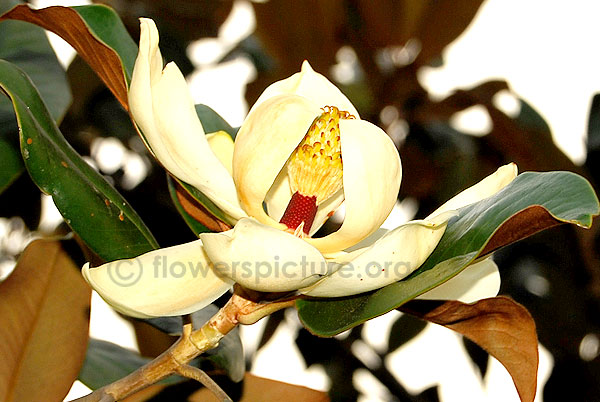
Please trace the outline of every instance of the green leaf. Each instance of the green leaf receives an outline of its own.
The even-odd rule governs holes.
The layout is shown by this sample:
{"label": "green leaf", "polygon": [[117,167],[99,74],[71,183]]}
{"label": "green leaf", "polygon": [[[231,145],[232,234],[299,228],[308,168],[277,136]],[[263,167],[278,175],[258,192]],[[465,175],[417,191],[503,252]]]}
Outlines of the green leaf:
{"label": "green leaf", "polygon": [[[5,21],[0,24],[0,58],[15,64],[29,76],[47,104],[51,115],[57,121],[61,120],[72,100],[70,89],[64,69],[60,64],[51,46],[43,29],[21,21]],[[0,135],[7,133],[16,133],[18,129],[14,117],[13,107],[7,99],[0,99]],[[22,2],[14,0],[5,0],[0,3],[0,14]]]}
{"label": "green leaf", "polygon": [[40,9],[33,9],[27,5],[20,5],[0,16],[0,21],[8,19],[24,21],[32,23],[55,33],[69,43],[92,68],[112,92],[124,108],[128,110],[127,95],[127,87],[133,68],[133,62],[137,53],[137,48],[123,26],[118,16],[110,9],[102,5],[82,6],[77,9],[57,6]]}
{"label": "green leaf", "polygon": [[343,298],[327,299],[299,299],[296,304],[300,318],[307,329],[320,336],[332,336],[400,306],[408,301],[446,281],[460,272],[480,255],[559,223],[571,223],[590,228],[593,216],[600,212],[597,197],[589,183],[578,175],[568,172],[557,172],[537,173],[528,172],[520,175],[505,188],[493,196],[459,210],[459,215],[451,219],[443,237],[437,247],[424,264],[409,277],[373,292]]}
{"label": "green leaf", "polygon": [[516,122],[527,128],[536,130],[542,133],[546,133],[550,134],[551,132],[550,126],[548,124],[540,114],[528,103],[524,99],[519,99],[520,105],[520,110],[519,115],[515,118]]}
{"label": "green leaf", "polygon": [[127,31],[120,18],[113,9],[106,6],[98,4],[72,7],[83,19],[92,34],[106,45],[114,50],[120,58],[127,81],[129,83],[132,75],[134,66],[138,51],[138,47]]}
{"label": "green leaf", "polygon": [[23,172],[24,168],[23,162],[20,154],[13,144],[0,137],[0,194]]}
{"label": "green leaf", "polygon": [[206,134],[213,133],[219,131],[224,131],[228,133],[234,140],[237,133],[237,130],[230,126],[231,125],[209,106],[201,104],[195,105],[196,112],[202,124],[204,130]]}
{"label": "green leaf", "polygon": [[[42,97],[49,106],[49,110],[54,119],[60,121],[65,113],[72,100],[70,90],[64,70],[60,64],[51,46],[43,29],[23,22],[15,21],[8,21],[0,24],[0,59],[4,59],[13,63],[26,72],[38,89]],[[9,100],[0,96],[0,194],[25,170],[16,142],[6,141],[10,136],[17,135],[18,129],[13,108]],[[15,0],[2,0],[0,4],[0,14],[22,2]]]}
{"label": "green leaf", "polygon": [[[84,363],[79,374],[78,379],[90,389],[95,390],[122,378],[151,361],[149,358],[145,358],[130,350],[109,342],[90,338]],[[182,378],[178,376],[171,376],[158,383],[165,384],[172,384],[182,381]]]}
{"label": "green leaf", "polygon": [[21,131],[20,136],[21,151],[27,168],[33,180],[41,190],[53,197],[54,202],[69,225],[93,251],[106,261],[136,256],[158,247],[155,239],[137,214],[121,195],[81,158],[66,141],[48,112],[45,105],[32,83],[22,71],[10,63],[0,60],[0,87],[11,97]]}

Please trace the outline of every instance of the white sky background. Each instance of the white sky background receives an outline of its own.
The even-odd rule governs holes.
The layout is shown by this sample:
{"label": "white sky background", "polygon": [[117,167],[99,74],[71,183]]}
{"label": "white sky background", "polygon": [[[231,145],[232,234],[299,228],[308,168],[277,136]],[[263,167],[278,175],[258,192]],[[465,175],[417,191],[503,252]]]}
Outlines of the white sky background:
{"label": "white sky background", "polygon": [[550,125],[556,142],[574,161],[581,163],[585,160],[584,140],[591,97],[600,90],[600,54],[597,50],[597,40],[600,36],[600,26],[597,22],[597,17],[600,13],[600,2],[592,0],[570,2],[535,0],[489,0],[483,5],[471,27],[444,51],[445,66],[439,69],[426,69],[420,77],[432,95],[447,96],[454,88],[467,88],[477,83],[494,78],[506,78],[513,91],[537,109]]}
{"label": "white sky background", "polygon": [[[456,88],[467,88],[490,79],[506,79],[514,92],[535,107],[550,125],[557,143],[574,161],[581,163],[585,157],[584,149],[588,112],[592,95],[600,91],[600,54],[597,50],[600,27],[596,20],[600,14],[600,1],[582,0],[575,2],[532,0],[488,0],[466,32],[445,50],[443,68],[424,68],[419,77],[423,84],[435,98],[447,96]],[[501,365],[495,360],[491,361],[483,389],[475,374],[473,365],[464,354],[457,335],[440,327],[429,325],[427,330],[383,362],[409,391],[418,392],[439,382],[441,401],[506,402],[519,401],[511,379]],[[190,48],[191,59],[200,67],[190,80],[196,101],[208,104],[235,126],[240,124],[247,110],[243,97],[243,86],[254,74],[252,66],[245,60],[232,61],[216,69],[210,65],[218,53],[224,53],[238,37],[252,29],[253,20],[247,4],[240,2],[241,18],[223,29],[219,40],[203,41]],[[286,323],[266,348],[260,352],[253,371],[258,375],[327,390],[328,384],[319,367],[306,371],[293,342],[294,334],[299,325],[292,314],[286,314]],[[91,335],[133,348],[136,340],[127,328],[98,297],[93,297]],[[358,356],[369,364],[378,364],[374,350],[381,350],[392,321],[399,314],[395,312],[369,322],[365,329],[368,341],[354,348]],[[386,400],[388,396],[377,380],[365,372],[358,372],[352,380],[365,394],[363,401]],[[245,347],[252,350],[261,326],[260,322],[257,326],[241,328]],[[541,349],[539,383],[544,384],[552,364],[550,354]],[[481,124],[481,114],[464,115],[456,124],[468,130]],[[39,0],[35,3],[40,7],[56,4],[65,5],[83,4],[87,1],[49,1]],[[78,385],[67,398],[85,394],[85,390]],[[211,48],[216,54],[206,56]],[[539,392],[536,401],[542,401]],[[287,353],[289,358],[281,358]]]}

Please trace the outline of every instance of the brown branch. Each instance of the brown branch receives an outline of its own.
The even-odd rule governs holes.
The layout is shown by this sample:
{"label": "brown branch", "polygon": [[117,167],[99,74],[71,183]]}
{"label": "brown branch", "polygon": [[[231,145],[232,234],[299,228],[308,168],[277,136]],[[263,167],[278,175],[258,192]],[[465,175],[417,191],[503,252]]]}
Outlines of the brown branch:
{"label": "brown branch", "polygon": [[240,324],[251,324],[272,313],[293,304],[293,299],[263,303],[259,300],[252,300],[248,298],[242,288],[236,286],[234,293],[228,302],[201,328],[192,332],[192,324],[184,325],[182,335],[177,342],[155,359],[127,376],[113,383],[99,389],[84,397],[77,399],[72,402],[112,402],[123,399],[173,374],[177,373],[197,380],[216,393],[215,387],[209,387],[204,381],[207,376],[203,371],[201,376],[187,363],[200,354],[217,346],[220,340],[235,327]]}

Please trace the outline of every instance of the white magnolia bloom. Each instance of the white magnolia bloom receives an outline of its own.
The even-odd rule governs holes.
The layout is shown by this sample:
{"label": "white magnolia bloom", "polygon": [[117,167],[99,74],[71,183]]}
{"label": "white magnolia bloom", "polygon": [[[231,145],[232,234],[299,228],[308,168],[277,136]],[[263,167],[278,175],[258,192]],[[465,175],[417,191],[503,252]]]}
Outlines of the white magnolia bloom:
{"label": "white magnolia bloom", "polygon": [[[402,279],[419,267],[437,246],[449,219],[458,208],[491,196],[509,183],[517,174],[515,164],[506,165],[479,183],[457,195],[424,220],[411,221],[383,234],[379,229],[396,202],[401,179],[401,165],[396,147],[383,130],[361,118],[353,105],[331,82],[304,63],[300,72],[267,88],[251,109],[234,142],[224,133],[205,134],[183,76],[174,63],[164,66],[158,46],[158,33],[152,20],[141,19],[140,45],[129,92],[130,111],[151,152],[173,176],[196,187],[227,214],[234,227],[226,232],[201,234],[199,240],[169,248],[153,251],[133,259],[114,262],[94,268],[84,265],[82,274],[98,293],[118,310],[131,316],[144,317],[186,314],[202,308],[230,289],[234,282],[251,289],[267,292],[297,291],[310,296],[333,297],[356,294],[379,288]],[[423,297],[448,298],[470,301],[496,295],[499,288],[498,269],[488,258],[468,268],[462,273]],[[343,202],[345,206],[345,218],[339,230],[320,238],[311,237]]]}

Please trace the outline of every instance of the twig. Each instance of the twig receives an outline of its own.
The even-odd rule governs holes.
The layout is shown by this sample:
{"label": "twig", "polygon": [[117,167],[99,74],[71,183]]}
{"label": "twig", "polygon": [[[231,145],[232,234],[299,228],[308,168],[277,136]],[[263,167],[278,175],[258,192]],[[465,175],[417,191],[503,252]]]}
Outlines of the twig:
{"label": "twig", "polygon": [[[192,332],[192,324],[184,325],[182,335],[177,342],[155,359],[127,376],[113,383],[99,389],[84,397],[77,399],[72,402],[110,402],[122,399],[175,373],[183,374],[180,370],[190,373],[187,363],[200,354],[217,346],[220,340],[228,333],[239,324],[250,324],[278,310],[292,305],[295,300],[291,299],[281,301],[265,303],[247,298],[243,290],[236,286],[234,293],[226,305],[222,308],[201,328]],[[202,380],[192,377],[205,384]],[[202,372],[203,376],[209,377]]]}
{"label": "twig", "polygon": [[202,384],[221,400],[225,402],[232,402],[232,400],[220,386],[202,370],[196,367],[185,364],[177,368],[177,373],[185,377],[193,379],[201,383]]}

